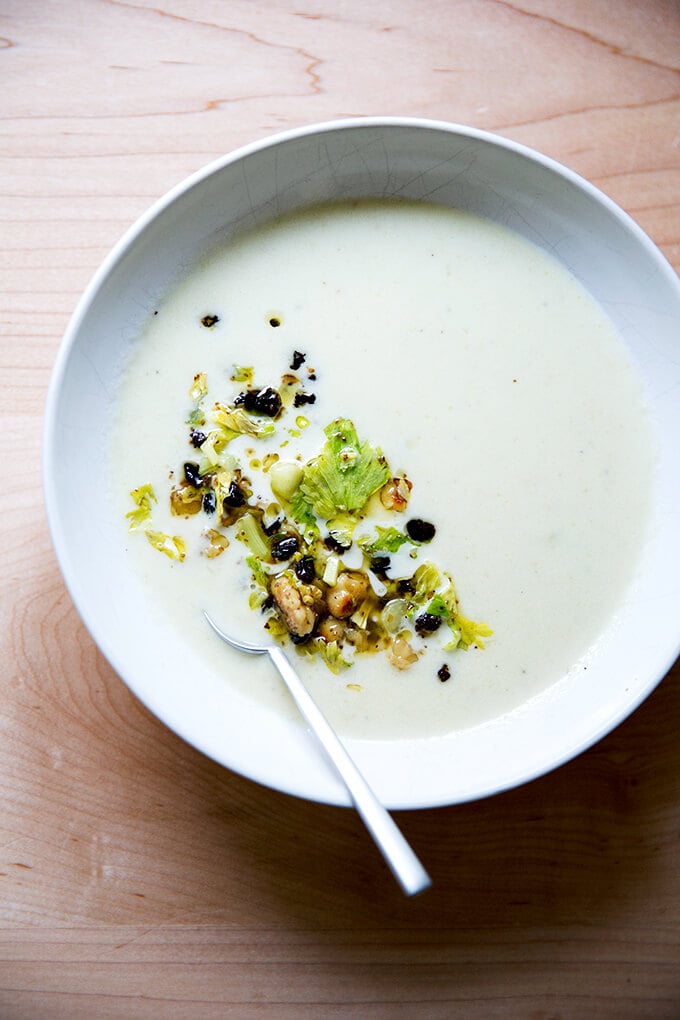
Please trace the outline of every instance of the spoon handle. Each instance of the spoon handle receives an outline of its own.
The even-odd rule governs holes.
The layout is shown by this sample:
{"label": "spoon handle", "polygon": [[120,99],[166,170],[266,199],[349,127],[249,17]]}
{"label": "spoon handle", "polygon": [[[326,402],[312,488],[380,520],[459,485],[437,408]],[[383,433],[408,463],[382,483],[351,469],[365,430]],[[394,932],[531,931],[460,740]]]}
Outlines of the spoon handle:
{"label": "spoon handle", "polygon": [[431,879],[385,807],[379,802],[331,726],[306,689],[283,651],[277,647],[270,647],[267,652],[293,697],[301,713],[316,735],[330,760],[344,782],[359,814],[397,880],[407,895],[415,895],[431,886]]}

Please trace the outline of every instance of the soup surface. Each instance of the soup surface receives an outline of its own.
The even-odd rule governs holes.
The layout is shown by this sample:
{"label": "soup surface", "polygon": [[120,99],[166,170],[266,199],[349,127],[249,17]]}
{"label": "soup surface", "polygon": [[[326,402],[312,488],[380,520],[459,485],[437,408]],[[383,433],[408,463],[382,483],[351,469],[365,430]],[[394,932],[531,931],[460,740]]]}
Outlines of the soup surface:
{"label": "soup surface", "polygon": [[[605,316],[577,281],[555,259],[505,228],[456,210],[409,202],[358,202],[317,207],[267,225],[206,256],[158,305],[120,373],[117,422],[111,445],[111,493],[125,550],[148,592],[149,613],[162,614],[195,652],[196,669],[218,670],[229,683],[278,712],[295,713],[269,663],[237,655],[212,635],[201,613],[206,608],[226,629],[254,641],[268,640],[261,611],[248,605],[253,590],[248,547],[229,533],[229,546],[212,558],[206,556],[206,533],[215,523],[202,511],[187,518],[171,515],[168,494],[193,455],[188,426],[195,377],[203,372],[211,399],[229,404],[243,388],[243,369],[258,386],[278,386],[300,353],[294,373],[313,402],[285,412],[268,438],[235,437],[228,448],[245,468],[254,496],[268,497],[268,459],[305,460],[319,453],[329,421],[350,418],[361,437],[382,450],[393,473],[404,473],[412,485],[407,516],[435,524],[433,541],[408,550],[452,575],[464,614],[493,628],[484,648],[446,651],[444,634],[428,639],[411,668],[397,671],[384,653],[361,655],[336,675],[321,661],[289,651],[309,688],[337,729],[348,736],[388,738],[432,735],[475,725],[516,708],[575,671],[585,670],[599,636],[621,605],[636,568],[647,526],[653,455],[650,429],[638,381],[625,349]],[[139,531],[129,532],[130,491],[148,483],[154,487],[153,528],[182,538],[187,552],[182,562],[160,554]]]}

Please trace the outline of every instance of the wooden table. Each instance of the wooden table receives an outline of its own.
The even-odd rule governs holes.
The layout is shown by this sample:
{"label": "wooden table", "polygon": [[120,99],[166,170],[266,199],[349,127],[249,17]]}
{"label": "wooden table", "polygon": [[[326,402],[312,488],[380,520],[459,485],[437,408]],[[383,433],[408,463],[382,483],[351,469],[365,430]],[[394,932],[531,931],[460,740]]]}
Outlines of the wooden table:
{"label": "wooden table", "polygon": [[434,890],[413,902],[402,897],[352,812],[293,800],[225,771],[173,736],[137,702],[92,644],[64,588],[46,530],[40,479],[41,419],[51,366],[69,316],[92,272],[126,227],[160,194],[214,157],[279,129],[341,116],[384,114],[420,115],[467,123],[531,145],[585,175],[633,215],[677,269],[680,263],[680,7],[676,0],[378,0],[61,0],[7,0],[0,6],[0,191],[2,340],[2,624],[0,659],[0,1016],[5,1020],[56,1020],[60,1018],[379,1017],[663,1020],[680,1017],[680,679],[677,665],[646,703],[608,738],[550,776],[484,802],[399,816],[401,825],[434,876]]}

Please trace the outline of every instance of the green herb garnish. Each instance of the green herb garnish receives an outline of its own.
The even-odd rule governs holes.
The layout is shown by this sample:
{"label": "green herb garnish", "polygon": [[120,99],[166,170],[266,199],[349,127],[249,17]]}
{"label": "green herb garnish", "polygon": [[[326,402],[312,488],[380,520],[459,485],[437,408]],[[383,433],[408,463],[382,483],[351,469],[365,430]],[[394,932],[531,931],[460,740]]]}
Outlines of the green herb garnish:
{"label": "green herb garnish", "polygon": [[361,444],[353,423],[347,419],[337,419],[324,429],[327,441],[319,456],[308,462],[304,467],[302,479],[293,502],[293,512],[296,519],[303,519],[311,513],[324,520],[329,520],[343,513],[357,513],[362,510],[373,493],[385,484],[390,475],[388,464],[381,451],[373,448],[366,441]]}

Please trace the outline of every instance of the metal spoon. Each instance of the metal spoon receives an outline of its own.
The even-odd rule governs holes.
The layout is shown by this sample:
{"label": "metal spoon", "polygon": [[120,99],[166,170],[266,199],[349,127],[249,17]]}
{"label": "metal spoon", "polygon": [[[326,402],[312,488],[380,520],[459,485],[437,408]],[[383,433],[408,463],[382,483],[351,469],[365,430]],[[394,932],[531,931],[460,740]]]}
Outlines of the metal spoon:
{"label": "metal spoon", "polygon": [[394,821],[368,785],[336,734],[304,686],[282,649],[277,646],[259,646],[239,640],[221,630],[208,613],[204,612],[207,621],[218,636],[234,648],[247,653],[268,655],[280,674],[303,716],[313,731],[347,788],[357,810],[383,856],[406,895],[414,895],[431,886],[431,879]]}

